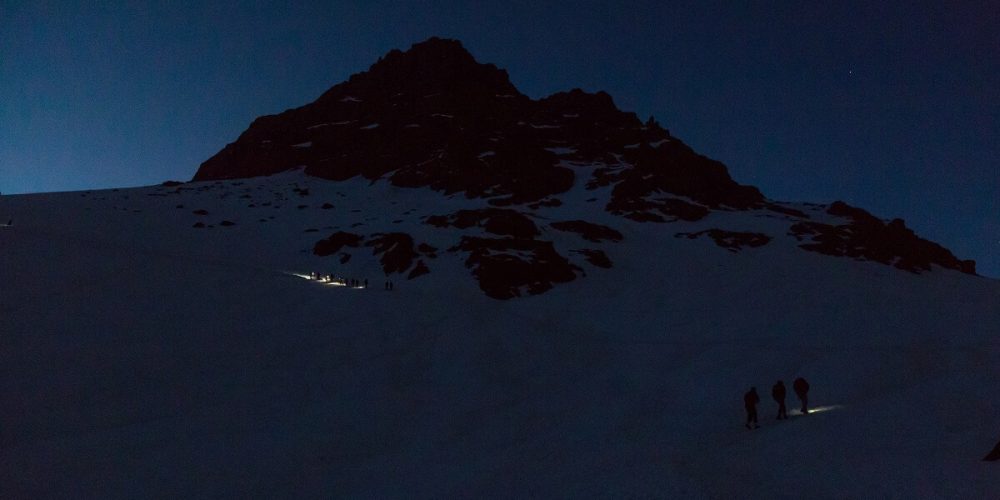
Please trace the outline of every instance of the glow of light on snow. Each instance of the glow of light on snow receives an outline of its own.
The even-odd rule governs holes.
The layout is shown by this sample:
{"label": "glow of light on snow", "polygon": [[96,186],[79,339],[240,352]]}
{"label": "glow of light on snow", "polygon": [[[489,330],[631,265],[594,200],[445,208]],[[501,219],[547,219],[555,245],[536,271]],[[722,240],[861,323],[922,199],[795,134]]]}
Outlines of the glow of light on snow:
{"label": "glow of light on snow", "polygon": [[363,130],[368,130],[373,129],[378,127],[379,125],[378,123],[374,123],[360,128]]}
{"label": "glow of light on snow", "polygon": [[308,148],[312,146],[312,142],[311,141],[307,141],[307,142],[300,143],[292,145],[293,148],[297,148],[301,149],[304,148]]}
{"label": "glow of light on snow", "polygon": [[361,100],[355,97],[352,96],[348,96],[341,99],[340,98],[340,102],[361,102]]}
{"label": "glow of light on snow", "polygon": [[809,408],[809,414],[819,413],[826,412],[843,408],[843,405],[828,405],[826,406],[820,406],[812,408]]}

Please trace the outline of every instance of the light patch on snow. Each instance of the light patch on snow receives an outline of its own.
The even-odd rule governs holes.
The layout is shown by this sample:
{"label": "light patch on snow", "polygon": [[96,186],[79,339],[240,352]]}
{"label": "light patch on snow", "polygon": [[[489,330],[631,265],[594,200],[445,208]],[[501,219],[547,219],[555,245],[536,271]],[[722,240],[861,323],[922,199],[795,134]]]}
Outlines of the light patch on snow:
{"label": "light patch on snow", "polygon": [[476,156],[479,158],[484,158],[495,155],[495,151],[486,151]]}
{"label": "light patch on snow", "polygon": [[312,142],[311,141],[307,141],[302,143],[294,144],[290,147],[295,148],[300,148],[298,149],[304,148],[308,148],[312,146]]}
{"label": "light patch on snow", "polygon": [[624,148],[626,149],[638,149],[640,146],[639,142],[634,144],[625,145]]}
{"label": "light patch on snow", "polygon": [[665,143],[670,142],[670,139],[662,139],[649,144],[651,147],[656,148]]}
{"label": "light patch on snow", "polygon": [[[812,407],[808,408],[808,414],[824,413],[825,412],[842,409],[844,405],[828,405],[822,406]],[[797,412],[795,413],[801,414],[801,412]]]}
{"label": "light patch on snow", "polygon": [[360,127],[361,130],[370,130],[379,127],[379,123],[373,123],[366,126]]}
{"label": "light patch on snow", "polygon": [[566,147],[552,147],[548,148],[544,148],[548,151],[553,153],[557,155],[564,155],[573,154],[577,152],[576,148]]}
{"label": "light patch on snow", "polygon": [[316,129],[330,125],[330,123],[320,123],[322,124],[318,124],[307,127],[307,130],[311,130]]}
{"label": "light patch on snow", "polygon": [[361,99],[351,96],[347,96],[341,99],[340,98],[340,102],[362,102]]}
{"label": "light patch on snow", "polygon": [[560,128],[562,127],[558,125],[536,124],[531,124],[531,127],[537,129],[553,129]]}
{"label": "light patch on snow", "polygon": [[330,125],[340,126],[349,124],[354,123],[357,121],[355,120],[344,120],[346,121],[331,122]]}
{"label": "light patch on snow", "polygon": [[569,114],[563,114],[562,116],[566,118],[575,118],[579,117],[579,114],[573,113]]}
{"label": "light patch on snow", "polygon": [[435,113],[430,115],[433,117],[437,117],[446,118],[450,119],[455,117],[451,114]]}

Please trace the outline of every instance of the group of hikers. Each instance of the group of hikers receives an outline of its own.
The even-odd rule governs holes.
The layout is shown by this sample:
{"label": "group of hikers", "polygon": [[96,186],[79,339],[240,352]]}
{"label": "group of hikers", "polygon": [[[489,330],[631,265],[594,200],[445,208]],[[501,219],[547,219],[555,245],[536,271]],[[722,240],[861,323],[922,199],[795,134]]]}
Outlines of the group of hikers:
{"label": "group of hikers", "polygon": [[[368,288],[368,279],[344,278],[339,276],[335,276],[331,274],[325,274],[314,272],[310,272],[310,279],[317,281],[329,283],[333,283],[354,288]],[[390,291],[394,289],[394,282],[386,280],[384,287],[385,291]]]}
{"label": "group of hikers", "polygon": [[[744,395],[744,402],[747,415],[747,420],[745,425],[747,429],[754,429],[759,428],[756,405],[761,401],[755,387],[751,387],[749,391]],[[786,391],[783,381],[778,380],[772,388],[772,397],[778,405],[778,409],[777,420],[788,419],[787,412],[785,403]],[[808,414],[808,398],[809,384],[803,377],[797,377],[793,383],[793,389],[797,396],[801,402],[801,414]]]}
{"label": "group of hikers", "polygon": [[310,279],[322,282],[334,283],[354,288],[368,288],[368,279],[344,278],[339,276],[335,276],[331,274],[323,274],[315,272],[310,273]]}

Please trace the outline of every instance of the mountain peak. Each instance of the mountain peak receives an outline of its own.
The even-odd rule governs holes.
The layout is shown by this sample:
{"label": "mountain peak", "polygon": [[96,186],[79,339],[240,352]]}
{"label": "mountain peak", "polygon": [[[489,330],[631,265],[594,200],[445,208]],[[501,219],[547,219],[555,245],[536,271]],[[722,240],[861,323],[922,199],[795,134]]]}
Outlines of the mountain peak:
{"label": "mountain peak", "polygon": [[[502,68],[478,62],[457,40],[431,38],[402,51],[392,50],[365,71],[328,90],[316,102],[272,116],[260,117],[235,141],[201,165],[194,180],[215,180],[268,175],[302,167],[307,175],[337,181],[358,177],[408,188],[428,188],[446,195],[458,194],[510,212],[487,211],[474,215],[486,225],[502,226],[540,208],[563,206],[563,199],[583,198],[615,216],[637,222],[665,223],[702,221],[711,215],[733,210],[767,212],[760,216],[788,218],[789,230],[804,250],[877,262],[916,272],[929,270],[933,264],[973,274],[975,264],[959,260],[944,248],[916,236],[900,222],[886,223],[866,213],[836,205],[816,219],[804,212],[772,203],[755,187],[736,183],[723,164],[699,154],[650,118],[643,123],[634,113],[618,110],[610,94],[572,89],[535,101],[517,91]],[[694,239],[707,234],[725,245],[762,245],[771,239],[754,233],[711,230],[680,234]],[[514,250],[502,243],[471,240],[463,248],[479,256]],[[520,250],[533,249],[542,261],[559,260],[537,242],[521,242]],[[555,283],[571,277],[568,266],[551,275]],[[468,214],[458,214],[446,224],[468,225]],[[593,230],[583,219],[570,225],[585,232]],[[515,293],[502,286],[490,293],[505,297]]]}
{"label": "mountain peak", "polygon": [[414,44],[406,51],[394,49],[382,57],[365,72],[354,74],[346,84],[350,86],[368,87],[387,92],[449,92],[507,94],[521,95],[510,81],[507,72],[491,64],[481,64],[456,40],[433,37],[425,41]]}

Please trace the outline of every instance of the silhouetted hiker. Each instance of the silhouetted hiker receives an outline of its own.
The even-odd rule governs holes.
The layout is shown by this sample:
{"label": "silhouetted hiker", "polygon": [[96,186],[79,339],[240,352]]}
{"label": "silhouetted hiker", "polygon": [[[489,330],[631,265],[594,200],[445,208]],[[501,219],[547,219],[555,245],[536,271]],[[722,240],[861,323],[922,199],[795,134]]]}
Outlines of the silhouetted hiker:
{"label": "silhouetted hiker", "polygon": [[368,284],[368,280],[366,277],[364,280],[364,288],[366,288],[367,290]]}
{"label": "silhouetted hiker", "polygon": [[800,377],[793,382],[793,389],[800,400],[802,404],[801,411],[804,415],[808,413],[807,404],[808,406],[808,399],[807,399],[809,388],[808,382],[804,378]]}
{"label": "silhouetted hiker", "polygon": [[787,411],[785,403],[786,391],[783,381],[778,380],[772,389],[772,397],[779,404],[777,419],[787,419]]}
{"label": "silhouetted hiker", "polygon": [[394,284],[391,280],[389,283],[389,289],[390,291],[394,290]]}
{"label": "silhouetted hiker", "polygon": [[744,396],[745,408],[747,412],[747,421],[746,426],[749,430],[751,422],[755,425],[753,428],[759,428],[756,407],[760,400],[755,387],[752,387]]}

